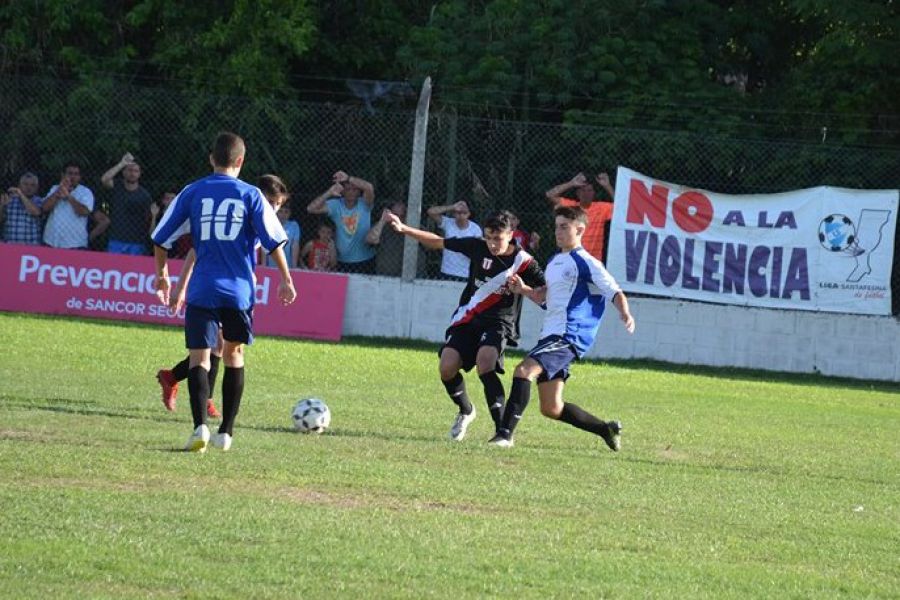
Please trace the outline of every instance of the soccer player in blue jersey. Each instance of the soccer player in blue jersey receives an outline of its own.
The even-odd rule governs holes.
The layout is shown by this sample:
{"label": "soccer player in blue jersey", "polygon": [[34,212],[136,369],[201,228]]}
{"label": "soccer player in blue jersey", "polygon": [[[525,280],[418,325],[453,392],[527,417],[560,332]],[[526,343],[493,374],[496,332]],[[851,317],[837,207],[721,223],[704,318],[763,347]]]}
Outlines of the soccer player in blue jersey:
{"label": "soccer player in blue jersey", "polygon": [[225,367],[222,385],[222,423],[212,444],[224,450],[231,447],[234,422],[239,409],[244,387],[244,367],[243,346],[253,342],[252,322],[255,287],[255,246],[258,241],[275,260],[281,276],[277,294],[283,304],[290,304],[297,297],[282,247],[287,242],[287,236],[271,206],[258,188],[237,178],[244,163],[245,145],[240,136],[224,131],[217,136],[210,157],[213,174],[188,185],[174,199],[152,234],[156,267],[157,289],[164,303],[168,304],[171,288],[167,267],[167,250],[183,234],[190,233],[197,258],[188,290],[185,317],[185,337],[190,356],[188,384],[194,428],[185,450],[204,453],[210,440],[210,433],[206,423],[206,402],[209,396],[210,350],[216,347],[220,326],[224,337],[223,360]]}
{"label": "soccer player in blue jersey", "polygon": [[529,401],[531,383],[537,379],[541,413],[550,419],[562,421],[600,436],[612,451],[620,450],[620,421],[603,421],[574,404],[563,401],[563,390],[571,362],[580,359],[594,343],[607,300],[611,299],[628,333],[633,333],[635,324],[626,296],[602,263],[583,248],[582,240],[588,221],[586,213],[579,207],[563,207],[555,209],[555,236],[560,252],[551,259],[545,271],[546,287],[534,290],[515,274],[507,283],[511,291],[527,296],[536,302],[546,304],[546,316],[538,343],[515,369],[513,383],[500,426],[490,443],[503,447],[513,446],[513,433]]}

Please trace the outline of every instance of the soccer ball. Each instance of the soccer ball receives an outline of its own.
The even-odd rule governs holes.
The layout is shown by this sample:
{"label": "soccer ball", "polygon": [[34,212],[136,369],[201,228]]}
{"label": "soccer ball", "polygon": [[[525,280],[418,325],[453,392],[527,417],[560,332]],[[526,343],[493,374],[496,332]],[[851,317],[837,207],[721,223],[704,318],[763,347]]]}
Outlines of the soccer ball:
{"label": "soccer ball", "polygon": [[839,214],[832,214],[823,219],[820,223],[818,234],[819,240],[823,247],[832,252],[839,252],[844,251],[854,245],[856,231],[855,226],[851,219],[845,215]]}
{"label": "soccer ball", "polygon": [[306,398],[297,402],[292,411],[292,420],[295,428],[298,432],[305,433],[321,433],[330,426],[331,414],[329,408],[322,400],[315,398]]}

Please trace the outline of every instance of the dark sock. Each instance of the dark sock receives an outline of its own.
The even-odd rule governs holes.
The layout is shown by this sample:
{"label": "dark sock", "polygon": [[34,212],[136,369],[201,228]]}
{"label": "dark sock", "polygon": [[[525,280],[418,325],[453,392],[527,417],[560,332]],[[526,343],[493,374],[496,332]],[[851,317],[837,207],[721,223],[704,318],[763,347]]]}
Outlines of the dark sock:
{"label": "dark sock", "polygon": [[609,430],[607,423],[599,419],[593,415],[585,411],[577,405],[572,403],[564,403],[562,413],[558,419],[580,429],[602,436],[606,435]]}
{"label": "dark sock", "polygon": [[171,370],[176,381],[181,381],[187,379],[189,375],[189,357],[187,357],[174,366]]}
{"label": "dark sock", "polygon": [[530,398],[531,383],[528,379],[520,378],[514,378],[508,402],[504,411],[501,426],[498,430],[497,434],[511,440],[514,431],[526,408]]}
{"label": "dark sock", "polygon": [[188,378],[188,385],[192,415],[195,428],[206,422],[206,406],[209,395],[208,388],[209,383],[207,370],[201,366],[198,366],[190,368]]}
{"label": "dark sock", "polygon": [[214,394],[216,380],[220,362],[222,357],[212,354],[210,358],[210,364],[211,364],[208,376],[209,382],[209,398],[212,398]]}
{"label": "dark sock", "polygon": [[244,386],[244,367],[235,368],[226,366],[224,370],[222,389],[223,404],[222,417],[222,422],[219,429],[219,433],[227,433],[233,436],[233,426],[240,407]]}
{"label": "dark sock", "polygon": [[459,408],[460,413],[467,415],[472,413],[473,407],[466,393],[465,382],[461,373],[457,372],[455,377],[448,381],[441,380],[450,398]]}
{"label": "dark sock", "polygon": [[505,392],[501,381],[495,370],[479,375],[484,387],[485,398],[496,429],[500,429],[504,408]]}

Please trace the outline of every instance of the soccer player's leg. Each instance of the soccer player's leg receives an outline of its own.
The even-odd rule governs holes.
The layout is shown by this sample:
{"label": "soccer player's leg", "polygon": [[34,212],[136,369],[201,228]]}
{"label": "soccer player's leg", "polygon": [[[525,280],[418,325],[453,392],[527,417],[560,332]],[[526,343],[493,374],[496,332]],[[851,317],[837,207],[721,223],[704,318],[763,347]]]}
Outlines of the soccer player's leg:
{"label": "soccer player's leg", "polygon": [[495,427],[495,432],[500,429],[503,414],[505,398],[505,392],[502,382],[499,377],[498,373],[503,373],[503,354],[507,343],[501,329],[484,331],[480,339],[480,345],[476,357],[477,370],[484,389],[485,399]]}
{"label": "soccer player's leg", "polygon": [[220,327],[217,347],[212,352],[210,357],[209,384],[209,397],[207,401],[207,413],[208,417],[218,419],[222,416],[215,404],[213,399],[219,366],[224,348],[224,341]]}
{"label": "soccer player's leg", "polygon": [[543,371],[542,365],[529,355],[515,369],[509,397],[504,410],[500,425],[495,436],[488,442],[501,447],[512,447],[514,432],[522,417],[530,399],[531,384]]}
{"label": "soccer player's leg", "polygon": [[214,446],[227,451],[231,447],[234,425],[241,403],[244,387],[244,344],[251,344],[253,340],[252,325],[252,310],[221,309],[222,323],[222,333],[224,342],[222,359],[225,365],[222,386],[222,421],[214,442]]}
{"label": "soccer player's leg", "polygon": [[459,411],[455,417],[448,436],[455,441],[463,441],[469,424],[475,419],[476,412],[467,395],[465,382],[460,369],[470,370],[474,365],[475,360],[476,346],[471,340],[471,332],[465,328],[455,328],[452,332],[448,332],[447,341],[440,351],[440,357],[439,368],[441,380],[450,399],[458,407]]}
{"label": "soccer player's leg", "polygon": [[200,307],[188,305],[185,312],[185,332],[186,344],[189,350],[189,364],[188,385],[194,429],[185,449],[190,451],[205,452],[210,437],[206,422],[206,400],[209,395],[209,385],[210,349],[215,346],[218,333],[218,318],[214,311]]}
{"label": "soccer player's leg", "polygon": [[538,379],[538,387],[541,413],[546,417],[555,420],[559,420],[575,427],[595,434],[601,437],[609,448],[614,451],[619,451],[621,444],[620,435],[621,425],[618,421],[604,422],[575,404],[563,401],[563,392],[565,383],[569,376],[568,367],[569,361],[563,351],[557,351],[555,361],[551,358],[547,363],[555,365],[552,370],[548,370]]}
{"label": "soccer player's leg", "polygon": [[189,370],[189,356],[186,357],[170,369],[162,369],[157,372],[157,379],[161,387],[161,395],[163,404],[167,411],[174,412],[176,409],[176,404],[179,385],[179,382],[188,378]]}

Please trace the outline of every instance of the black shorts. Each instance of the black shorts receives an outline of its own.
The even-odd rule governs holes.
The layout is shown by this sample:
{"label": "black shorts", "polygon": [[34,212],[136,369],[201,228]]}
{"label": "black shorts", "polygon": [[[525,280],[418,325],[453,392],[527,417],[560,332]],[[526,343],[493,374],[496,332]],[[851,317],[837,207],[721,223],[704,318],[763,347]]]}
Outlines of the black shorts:
{"label": "black shorts", "polygon": [[185,311],[185,340],[187,349],[196,349],[217,348],[219,329],[221,327],[224,340],[231,342],[239,342],[245,344],[253,344],[253,308],[242,310],[230,308],[207,308],[188,304]]}
{"label": "black shorts", "polygon": [[579,357],[571,344],[558,335],[553,335],[541,339],[527,356],[539,363],[543,369],[537,380],[540,383],[556,379],[561,379],[565,382],[569,377],[569,365]]}
{"label": "black shorts", "polygon": [[502,327],[493,325],[483,326],[471,324],[463,324],[448,329],[445,335],[446,340],[439,351],[439,357],[445,348],[450,347],[457,351],[461,357],[463,370],[469,372],[476,364],[477,351],[483,346],[488,346],[496,348],[498,352],[498,357],[495,369],[499,374],[504,374],[503,361],[503,356],[507,343],[506,336]]}

